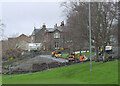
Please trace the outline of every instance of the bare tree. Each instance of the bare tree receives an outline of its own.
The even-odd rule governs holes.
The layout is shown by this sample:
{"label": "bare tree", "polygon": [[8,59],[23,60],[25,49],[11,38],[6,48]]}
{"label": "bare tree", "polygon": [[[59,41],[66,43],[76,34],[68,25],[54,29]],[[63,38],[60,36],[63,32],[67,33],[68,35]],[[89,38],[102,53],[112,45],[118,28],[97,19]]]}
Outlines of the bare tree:
{"label": "bare tree", "polygon": [[[71,8],[67,8],[71,11],[68,12],[67,19],[67,26],[65,30],[66,30],[65,33],[66,31],[65,36],[66,34],[66,40],[72,40],[73,42],[73,46],[74,50],[79,49],[81,51],[83,47],[84,47],[86,42],[88,42],[88,39],[87,41],[88,37],[86,36],[90,35],[88,33],[88,27],[86,26],[86,22],[88,25],[88,22],[86,18],[85,17],[87,16],[84,16],[84,12],[86,12],[81,10],[81,12],[78,8],[82,9],[83,7],[82,6],[78,6],[76,2],[71,2],[69,6],[71,6]],[[84,22],[83,24],[83,20],[84,18]],[[64,5],[66,4],[65,2]]]}
{"label": "bare tree", "polygon": [[2,73],[2,40],[1,42],[3,33],[3,28],[2,28],[4,25],[0,19],[0,73]]}
{"label": "bare tree", "polygon": [[[103,58],[105,62],[107,60],[106,57],[105,48],[106,44],[104,43],[109,42],[110,42],[110,35],[112,34],[111,31],[113,29],[112,27],[118,18],[117,19],[118,13],[118,3],[110,2],[104,2],[100,3],[93,3],[93,10],[94,10],[98,11],[96,12],[96,16],[94,16],[94,13],[92,17],[95,19],[92,19],[93,23],[93,31],[97,32],[95,31],[96,27],[97,29],[97,31],[99,33],[94,33],[97,35],[95,35],[98,41],[97,40],[96,44],[100,43],[99,47],[101,45],[103,49],[104,54]],[[95,17],[97,18],[94,18]]]}
{"label": "bare tree", "polygon": [[[95,45],[96,52],[97,56],[96,60],[98,60],[98,47],[101,46],[103,47],[103,51],[105,52],[105,44],[103,43],[111,41],[110,40],[111,30],[113,29],[112,26],[117,22],[118,16],[118,3],[116,2],[93,2],[95,3],[91,3],[91,13],[92,11],[91,15],[92,21],[91,19],[92,23],[92,41],[93,39],[92,43],[94,41],[93,45]],[[89,41],[89,31],[88,26],[89,28],[88,21],[89,17],[88,12],[89,12],[88,7],[88,3],[86,2],[79,2],[79,4],[76,2],[71,2],[69,6],[71,6],[71,8],[66,5],[66,6],[69,10],[68,14],[66,15],[67,17],[67,27],[69,31],[71,31],[70,35],[71,33],[72,35],[72,39],[76,41],[73,42],[78,42],[74,44],[77,45],[77,43],[82,44],[78,46],[83,46],[86,41]],[[106,53],[104,53],[104,61],[106,61]],[[66,4],[68,3],[64,3],[64,7],[65,5]],[[85,41],[83,42],[80,41]]]}
{"label": "bare tree", "polygon": [[4,39],[3,38],[3,34],[4,30],[3,27],[5,26],[0,19],[0,40]]}

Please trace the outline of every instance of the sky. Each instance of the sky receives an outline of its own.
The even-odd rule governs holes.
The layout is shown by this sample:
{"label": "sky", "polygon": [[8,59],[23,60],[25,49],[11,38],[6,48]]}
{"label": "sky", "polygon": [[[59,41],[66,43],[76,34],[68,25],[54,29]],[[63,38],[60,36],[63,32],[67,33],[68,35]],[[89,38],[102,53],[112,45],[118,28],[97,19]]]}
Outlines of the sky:
{"label": "sky", "polygon": [[64,20],[65,20],[65,19],[62,12],[63,12],[62,8],[60,7],[60,3],[58,2],[3,2],[2,5],[2,21],[5,25],[4,30],[4,35],[9,36],[11,36],[15,34],[19,34],[19,35],[23,33],[23,34],[30,35],[32,33],[33,29],[34,26],[39,27],[41,27],[44,22],[48,28],[51,28],[55,26],[53,25],[57,23],[59,26],[60,24],[60,22]]}
{"label": "sky", "polygon": [[[3,27],[4,31],[4,35],[7,36],[12,36],[18,34],[20,35],[21,34],[31,35],[34,26],[39,27],[41,27],[44,22],[48,28],[51,28],[55,26],[53,25],[57,23],[59,26],[61,21],[65,21],[65,17],[63,12],[63,8],[59,6],[61,5],[60,4],[62,0],[61,1],[59,0],[51,0],[51,2],[48,2],[48,0],[43,0],[45,1],[41,0],[0,0],[0,20],[2,19],[2,21],[5,25],[5,27]],[[10,1],[12,2],[9,2]],[[2,17],[1,16],[2,14]]]}

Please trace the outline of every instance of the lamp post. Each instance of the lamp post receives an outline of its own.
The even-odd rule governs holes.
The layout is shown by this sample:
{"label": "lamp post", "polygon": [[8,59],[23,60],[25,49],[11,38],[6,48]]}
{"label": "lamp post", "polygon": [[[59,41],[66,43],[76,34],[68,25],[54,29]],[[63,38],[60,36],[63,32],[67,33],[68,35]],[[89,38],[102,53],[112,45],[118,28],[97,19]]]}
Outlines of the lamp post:
{"label": "lamp post", "polygon": [[90,0],[89,1],[89,36],[90,48],[90,72],[92,72],[92,62],[91,49],[91,15],[90,4]]}

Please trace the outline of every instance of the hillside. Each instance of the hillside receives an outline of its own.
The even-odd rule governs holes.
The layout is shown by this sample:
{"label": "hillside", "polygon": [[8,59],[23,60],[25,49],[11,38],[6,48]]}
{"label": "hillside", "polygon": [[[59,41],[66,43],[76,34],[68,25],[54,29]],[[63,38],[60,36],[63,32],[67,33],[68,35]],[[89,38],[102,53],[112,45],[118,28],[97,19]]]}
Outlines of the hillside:
{"label": "hillside", "polygon": [[94,71],[90,72],[90,64],[89,62],[80,64],[73,65],[59,68],[53,69],[48,71],[33,73],[32,75],[28,74],[14,75],[12,75],[12,78],[9,78],[9,75],[3,75],[3,84],[117,84],[118,82],[118,61],[109,61],[111,62],[101,63],[97,63],[93,62],[93,70]]}

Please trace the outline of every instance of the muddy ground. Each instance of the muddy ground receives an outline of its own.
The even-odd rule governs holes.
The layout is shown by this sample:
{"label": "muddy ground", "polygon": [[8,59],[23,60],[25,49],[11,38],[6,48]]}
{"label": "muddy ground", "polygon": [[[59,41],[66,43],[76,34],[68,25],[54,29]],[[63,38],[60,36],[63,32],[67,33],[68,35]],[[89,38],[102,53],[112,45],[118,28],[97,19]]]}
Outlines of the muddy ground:
{"label": "muddy ground", "polygon": [[56,62],[53,62],[49,63],[48,64],[46,63],[36,64],[32,64],[31,68],[28,70],[21,69],[19,68],[15,70],[12,69],[12,68],[9,70],[6,69],[6,73],[5,72],[5,70],[3,74],[22,74],[29,73],[38,72],[47,70],[60,67],[67,66],[74,64],[77,64],[74,62],[68,62],[64,63]]}
{"label": "muddy ground", "polygon": [[[30,58],[32,57],[28,58],[25,59],[17,62],[20,64],[16,65],[12,65],[14,66],[10,69],[3,69],[2,72],[4,74],[20,74],[24,73],[37,72],[47,70],[53,68],[62,67],[62,66],[75,64],[76,63],[72,63],[68,62],[68,60],[61,58],[50,57],[52,56],[50,55],[40,55],[36,56],[32,58]],[[118,52],[118,46],[114,46],[113,49],[114,52],[113,57],[111,60],[114,59],[118,59],[118,55],[119,57]]]}
{"label": "muddy ground", "polygon": [[[46,70],[52,68],[60,67],[61,66],[67,62],[68,62],[68,60],[61,58],[50,57],[52,56],[50,55],[39,55],[33,58],[28,59],[24,61],[19,61],[19,64],[18,65],[14,65],[11,67],[9,68],[11,69],[3,69],[3,71],[1,71],[5,74],[8,74],[8,72],[14,74],[26,73],[30,72],[34,72]],[[10,71],[12,72],[9,72]]]}

